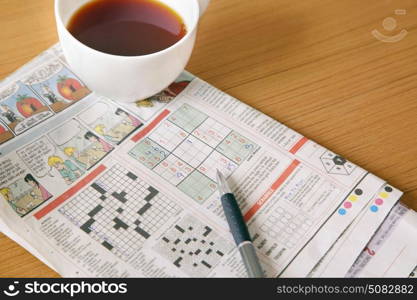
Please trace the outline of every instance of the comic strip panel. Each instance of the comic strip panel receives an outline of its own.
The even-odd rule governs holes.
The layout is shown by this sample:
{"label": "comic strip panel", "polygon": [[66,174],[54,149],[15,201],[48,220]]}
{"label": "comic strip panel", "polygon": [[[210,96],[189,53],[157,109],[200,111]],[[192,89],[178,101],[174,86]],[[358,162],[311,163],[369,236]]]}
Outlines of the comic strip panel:
{"label": "comic strip panel", "polygon": [[12,85],[0,93],[0,119],[17,135],[34,126],[44,120],[52,116],[53,112],[49,110],[48,106],[27,86],[20,82],[19,82]]}
{"label": "comic strip panel", "polygon": [[56,186],[66,185],[63,182],[69,185],[73,183],[85,173],[85,169],[78,165],[69,158],[55,145],[45,136],[44,136],[23,147],[16,152],[19,157],[26,165],[32,174],[40,179],[48,177],[47,181],[53,181]]}
{"label": "comic strip panel", "polygon": [[57,145],[60,150],[64,153],[65,157],[51,157],[47,160],[49,165],[59,170],[63,167],[62,164],[67,165],[69,169],[77,167],[87,170],[93,167],[109,153],[113,150],[113,146],[111,145],[94,133],[80,124],[77,120],[73,119],[48,134],[49,138]]}
{"label": "comic strip panel", "polygon": [[0,160],[0,198],[7,202],[14,211],[20,216],[24,216],[43,203],[52,197],[52,195],[39,181],[32,173],[27,171],[25,167],[22,163],[11,158]]}
{"label": "comic strip panel", "polygon": [[114,105],[109,102],[99,101],[77,116],[78,118],[86,124],[92,131],[105,139],[105,140],[115,144],[119,144],[134,131],[142,125],[142,122],[137,118],[125,110]]}
{"label": "comic strip panel", "polygon": [[135,113],[140,117],[145,120],[149,119],[156,113],[164,107],[170,102],[186,88],[195,77],[191,74],[185,71],[172,83],[172,84],[162,91],[153,96],[146,99],[141,99],[134,103],[124,104],[127,108]]}
{"label": "comic strip panel", "polygon": [[0,145],[8,141],[14,137],[14,135],[7,126],[0,121]]}
{"label": "comic strip panel", "polygon": [[84,98],[92,92],[70,71],[58,61],[55,61],[44,66],[34,72],[24,80],[24,83],[30,86],[37,94],[41,96],[54,112],[59,112],[76,102]]}

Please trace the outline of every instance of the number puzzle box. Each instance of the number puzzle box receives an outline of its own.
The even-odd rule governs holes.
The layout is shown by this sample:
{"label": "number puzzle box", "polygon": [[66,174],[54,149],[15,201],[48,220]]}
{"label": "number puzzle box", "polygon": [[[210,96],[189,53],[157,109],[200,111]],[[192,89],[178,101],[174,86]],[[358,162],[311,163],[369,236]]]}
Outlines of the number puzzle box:
{"label": "number puzzle box", "polygon": [[[246,277],[245,270],[224,218],[215,178],[217,168],[227,177],[238,199],[266,275],[270,277],[340,276],[383,275],[386,271],[370,269],[375,260],[365,256],[363,250],[372,238],[382,234],[377,230],[385,220],[395,232],[396,223],[401,224],[402,232],[416,234],[415,214],[397,203],[403,193],[365,170],[186,72],[159,94],[132,104],[122,104],[94,93],[70,70],[58,45],[45,52],[1,83],[0,90],[0,229],[63,276],[78,277]],[[415,242],[402,239],[401,256],[394,250],[385,250],[377,243],[387,263],[396,259],[396,268],[388,269],[391,276],[407,276],[416,265]]]}

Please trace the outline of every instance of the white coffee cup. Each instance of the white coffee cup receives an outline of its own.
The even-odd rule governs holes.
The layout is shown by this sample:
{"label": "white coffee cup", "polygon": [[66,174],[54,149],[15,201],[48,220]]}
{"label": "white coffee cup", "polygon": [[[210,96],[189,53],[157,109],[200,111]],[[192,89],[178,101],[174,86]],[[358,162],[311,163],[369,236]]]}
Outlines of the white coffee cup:
{"label": "white coffee cup", "polygon": [[90,89],[102,95],[121,102],[132,102],[149,97],[161,91],[174,81],[184,69],[190,57],[194,46],[199,18],[203,13],[211,0],[158,0],[175,10],[182,18],[187,29],[186,35],[179,41],[170,47],[155,53],[139,56],[121,56],[104,53],[86,46],[71,35],[66,26],[73,13],[90,0],[55,0],[55,13],[59,39],[66,59],[72,69],[84,82]]}

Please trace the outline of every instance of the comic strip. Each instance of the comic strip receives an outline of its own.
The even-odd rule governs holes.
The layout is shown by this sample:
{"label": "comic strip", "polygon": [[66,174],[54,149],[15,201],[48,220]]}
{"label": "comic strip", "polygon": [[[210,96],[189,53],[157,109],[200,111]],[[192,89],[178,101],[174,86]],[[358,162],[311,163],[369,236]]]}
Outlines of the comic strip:
{"label": "comic strip", "polygon": [[77,120],[73,119],[48,134],[49,137],[62,153],[64,153],[65,157],[55,156],[48,157],[48,165],[58,170],[60,174],[64,177],[66,181],[70,183],[76,180],[80,169],[89,170],[113,150],[113,146],[111,145],[94,133],[80,124]]}
{"label": "comic strip", "polygon": [[63,180],[68,186],[79,178],[85,173],[85,169],[84,169],[65,156],[66,155],[57,148],[45,135],[37,140],[30,144],[29,144],[17,151],[17,154],[21,160],[25,163],[29,170],[38,178],[43,178],[48,176],[48,180],[53,180],[58,185],[62,185]]}
{"label": "comic strip", "polygon": [[22,217],[27,214],[46,201],[52,198],[52,194],[36,179],[34,175],[28,172],[21,162],[16,162],[11,159],[5,159],[0,164],[0,197],[2,197],[18,215]]}
{"label": "comic strip", "polygon": [[83,122],[96,134],[102,137],[106,140],[114,144],[119,144],[134,131],[142,125],[142,122],[136,117],[129,113],[124,109],[118,107],[109,102],[99,101],[77,116]]}
{"label": "comic strip", "polygon": [[0,121],[0,145],[6,142],[14,137],[14,134],[10,131],[8,127]]}
{"label": "comic strip", "polygon": [[127,108],[135,113],[144,120],[150,119],[153,115],[164,107],[169,103],[186,88],[189,84],[195,77],[191,74],[185,71],[174,81],[174,82],[165,89],[153,96],[143,100],[139,100],[134,103],[124,104]]}
{"label": "comic strip", "polygon": [[27,86],[20,82],[17,82],[1,92],[0,93],[0,119],[17,135],[32,127],[53,115],[53,112],[49,110],[48,106]]}
{"label": "comic strip", "polygon": [[25,79],[23,82],[28,85],[40,96],[41,96],[54,112],[60,112],[76,102],[84,98],[92,92],[70,71],[58,61],[54,61],[38,69]]}

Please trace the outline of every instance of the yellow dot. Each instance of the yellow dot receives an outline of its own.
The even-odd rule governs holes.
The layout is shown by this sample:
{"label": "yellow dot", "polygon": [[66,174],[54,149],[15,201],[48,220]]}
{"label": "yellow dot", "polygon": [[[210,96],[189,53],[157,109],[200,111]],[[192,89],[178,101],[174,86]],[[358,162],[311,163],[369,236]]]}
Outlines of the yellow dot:
{"label": "yellow dot", "polygon": [[388,193],[384,192],[382,192],[378,195],[382,198],[387,198],[389,196]]}
{"label": "yellow dot", "polygon": [[358,199],[359,198],[355,195],[351,195],[348,197],[348,201],[349,200],[352,202],[356,202]]}

